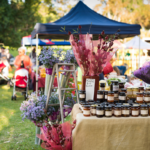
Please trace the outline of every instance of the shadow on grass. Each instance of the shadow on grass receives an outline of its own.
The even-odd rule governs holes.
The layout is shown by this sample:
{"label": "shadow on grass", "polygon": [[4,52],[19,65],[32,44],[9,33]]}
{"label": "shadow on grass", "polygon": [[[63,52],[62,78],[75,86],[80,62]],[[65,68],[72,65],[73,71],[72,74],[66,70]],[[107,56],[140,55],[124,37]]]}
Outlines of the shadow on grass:
{"label": "shadow on grass", "polygon": [[20,106],[23,101],[24,101],[24,97],[19,93],[17,93],[17,100],[15,101],[11,101],[12,92],[13,88],[7,89],[3,89],[1,85],[0,87],[0,150],[41,150],[43,149],[39,146],[37,146],[34,144],[35,136],[35,125],[31,122],[27,120],[26,119],[23,123],[21,116]]}

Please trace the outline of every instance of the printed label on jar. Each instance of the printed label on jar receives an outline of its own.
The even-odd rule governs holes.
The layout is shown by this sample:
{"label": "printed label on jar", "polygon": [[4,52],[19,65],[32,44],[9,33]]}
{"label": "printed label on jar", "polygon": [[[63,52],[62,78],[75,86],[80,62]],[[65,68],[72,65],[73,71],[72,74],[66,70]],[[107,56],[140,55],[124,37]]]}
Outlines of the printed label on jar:
{"label": "printed label on jar", "polygon": [[127,115],[131,114],[130,113],[130,110],[122,110],[122,114]]}
{"label": "printed label on jar", "polygon": [[113,91],[119,91],[119,85],[113,85]]}
{"label": "printed label on jar", "polygon": [[138,91],[133,91],[133,95],[137,95]]}
{"label": "printed label on jar", "polygon": [[137,101],[143,101],[143,97],[137,97]]}
{"label": "printed label on jar", "polygon": [[148,110],[141,110],[141,114],[143,115],[147,115],[148,114]]}
{"label": "printed label on jar", "polygon": [[114,100],[114,96],[108,96],[108,100]]}
{"label": "printed label on jar", "polygon": [[97,99],[103,99],[103,95],[98,95],[97,93]]}
{"label": "printed label on jar", "polygon": [[96,110],[96,114],[99,115],[104,115],[104,110]]}
{"label": "printed label on jar", "polygon": [[140,90],[140,93],[143,93],[144,91],[145,90]]}
{"label": "printed label on jar", "polygon": [[91,113],[94,114],[96,114],[96,109],[91,109]]}
{"label": "printed label on jar", "polygon": [[139,115],[139,111],[137,110],[138,111],[132,110],[132,115]]}
{"label": "printed label on jar", "polygon": [[83,115],[90,115],[90,110],[83,110]]}
{"label": "printed label on jar", "polygon": [[132,95],[132,91],[127,91],[127,95]]}
{"label": "printed label on jar", "polygon": [[100,90],[103,91],[105,90],[105,87],[100,87]]}
{"label": "printed label on jar", "polygon": [[79,98],[85,98],[85,94],[79,94]]}
{"label": "printed label on jar", "polygon": [[112,116],[112,111],[105,111],[105,116]]}
{"label": "printed label on jar", "polygon": [[150,101],[150,97],[144,97],[144,101],[149,102]]}
{"label": "printed label on jar", "polygon": [[118,94],[114,94],[114,97],[118,97]]}
{"label": "printed label on jar", "polygon": [[114,115],[121,115],[121,109],[119,112],[118,110],[114,110]]}
{"label": "printed label on jar", "polygon": [[126,100],[126,96],[119,96],[119,100]]}
{"label": "printed label on jar", "polygon": [[105,95],[105,99],[107,99],[107,97],[109,96]]}

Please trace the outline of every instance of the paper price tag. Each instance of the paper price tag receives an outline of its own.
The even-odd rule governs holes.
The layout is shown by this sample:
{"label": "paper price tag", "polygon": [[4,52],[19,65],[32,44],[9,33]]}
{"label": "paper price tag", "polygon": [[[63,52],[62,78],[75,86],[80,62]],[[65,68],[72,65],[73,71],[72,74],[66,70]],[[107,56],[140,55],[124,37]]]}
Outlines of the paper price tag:
{"label": "paper price tag", "polygon": [[85,86],[86,92],[86,99],[87,101],[94,98],[95,84],[95,79],[86,79],[86,88]]}

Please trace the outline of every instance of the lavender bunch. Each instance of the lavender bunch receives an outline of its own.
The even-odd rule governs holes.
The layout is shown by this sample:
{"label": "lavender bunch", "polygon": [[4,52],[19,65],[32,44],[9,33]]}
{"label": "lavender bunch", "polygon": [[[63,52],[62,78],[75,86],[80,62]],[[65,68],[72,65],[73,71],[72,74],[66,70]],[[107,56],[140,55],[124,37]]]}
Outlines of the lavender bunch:
{"label": "lavender bunch", "polygon": [[77,67],[78,64],[76,60],[75,56],[72,50],[67,50],[67,51],[64,58],[64,62],[67,63],[74,63]]}
{"label": "lavender bunch", "polygon": [[60,59],[62,56],[62,49],[59,49],[57,52],[54,48],[53,50],[50,46],[48,49],[45,47],[43,47],[43,48],[40,55],[39,56],[38,60],[39,58],[39,62],[40,60],[43,64],[43,66],[44,64],[46,68],[54,68],[52,67],[56,64],[54,63],[58,63],[62,61]]}

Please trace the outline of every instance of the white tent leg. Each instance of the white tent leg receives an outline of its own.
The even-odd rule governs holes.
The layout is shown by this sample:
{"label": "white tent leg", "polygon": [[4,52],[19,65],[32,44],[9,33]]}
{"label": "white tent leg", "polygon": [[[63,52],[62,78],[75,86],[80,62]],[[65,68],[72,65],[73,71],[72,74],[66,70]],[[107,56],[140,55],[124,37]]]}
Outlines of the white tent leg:
{"label": "white tent leg", "polygon": [[38,57],[37,53],[38,49],[38,34],[36,34],[36,97],[38,94]]}
{"label": "white tent leg", "polygon": [[139,59],[138,68],[140,68],[140,34],[139,37]]}

